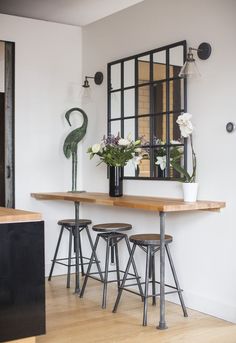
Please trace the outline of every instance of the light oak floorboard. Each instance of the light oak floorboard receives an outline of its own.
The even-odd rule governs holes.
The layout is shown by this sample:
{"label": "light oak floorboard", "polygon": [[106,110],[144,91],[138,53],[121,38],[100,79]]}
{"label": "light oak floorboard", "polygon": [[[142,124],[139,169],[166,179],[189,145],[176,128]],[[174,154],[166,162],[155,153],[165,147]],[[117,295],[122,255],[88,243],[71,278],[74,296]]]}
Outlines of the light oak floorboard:
{"label": "light oak floorboard", "polygon": [[47,334],[36,338],[36,343],[91,343],[95,342],[108,343],[128,342],[142,343],[146,342],[169,343],[236,343],[236,325],[202,313],[188,309],[189,317],[184,319],[180,306],[169,302],[166,303],[166,316],[169,329],[162,331],[155,329],[159,319],[159,301],[157,306],[152,306],[150,302],[148,313],[148,327],[141,326],[142,320],[142,304],[139,297],[124,291],[117,313],[115,314],[111,313],[116,296],[116,289],[114,284],[108,286],[108,306],[104,311],[101,307],[102,286],[99,282],[89,279],[83,300],[73,293],[73,287],[70,289],[66,289],[66,280],[64,276],[52,277],[52,282],[46,282],[47,306]]}

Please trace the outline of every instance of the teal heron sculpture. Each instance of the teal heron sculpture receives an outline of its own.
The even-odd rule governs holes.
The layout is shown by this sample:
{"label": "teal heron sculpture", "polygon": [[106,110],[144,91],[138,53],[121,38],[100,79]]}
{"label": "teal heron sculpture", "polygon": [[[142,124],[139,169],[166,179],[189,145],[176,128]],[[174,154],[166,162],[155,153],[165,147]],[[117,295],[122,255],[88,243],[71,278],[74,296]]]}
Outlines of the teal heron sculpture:
{"label": "teal heron sculpture", "polygon": [[66,112],[65,117],[69,125],[71,126],[70,117],[71,113],[75,111],[77,111],[81,113],[83,117],[83,122],[81,126],[75,129],[69,133],[65,140],[63,147],[63,151],[66,158],[70,158],[72,155],[72,192],[76,192],[77,190],[77,169],[78,159],[77,157],[78,143],[82,140],[86,133],[88,122],[88,118],[85,112],[80,108],[74,107],[76,108],[72,108]]}

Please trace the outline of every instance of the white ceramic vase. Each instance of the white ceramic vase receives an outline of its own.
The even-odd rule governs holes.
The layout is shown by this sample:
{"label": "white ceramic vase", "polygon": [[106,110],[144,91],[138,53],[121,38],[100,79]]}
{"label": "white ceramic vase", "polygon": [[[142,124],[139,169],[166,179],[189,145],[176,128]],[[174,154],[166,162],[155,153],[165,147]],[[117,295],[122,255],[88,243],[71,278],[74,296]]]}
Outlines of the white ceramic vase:
{"label": "white ceramic vase", "polygon": [[182,183],[183,187],[183,197],[185,202],[195,202],[197,199],[198,187],[198,183]]}

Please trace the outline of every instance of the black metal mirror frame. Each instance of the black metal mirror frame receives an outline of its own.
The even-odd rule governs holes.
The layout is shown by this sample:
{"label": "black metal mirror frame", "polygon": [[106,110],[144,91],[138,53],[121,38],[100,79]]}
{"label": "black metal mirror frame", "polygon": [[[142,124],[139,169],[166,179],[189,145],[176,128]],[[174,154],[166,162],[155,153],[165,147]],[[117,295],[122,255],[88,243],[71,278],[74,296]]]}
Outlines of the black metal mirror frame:
{"label": "black metal mirror frame", "polygon": [[[115,121],[120,121],[120,133],[121,137],[124,137],[124,125],[126,119],[135,119],[135,135],[134,139],[138,139],[138,118],[145,117],[150,117],[150,122],[149,126],[150,132],[150,144],[144,146],[149,149],[150,155],[150,177],[140,176],[138,167],[135,172],[135,176],[124,176],[124,179],[153,180],[171,180],[175,181],[180,179],[180,175],[172,171],[170,165],[170,150],[172,146],[170,138],[170,114],[179,114],[187,111],[187,79],[180,79],[177,74],[171,77],[170,72],[170,50],[179,46],[183,48],[183,63],[186,61],[187,45],[186,40],[178,42],[155,49],[124,58],[108,63],[107,68],[108,81],[107,88],[108,110],[108,135],[111,135],[111,124]],[[166,140],[164,145],[156,144],[152,144],[153,134],[153,123],[157,115],[166,115]],[[171,110],[169,98],[170,90],[170,83],[176,80],[182,80],[183,84],[181,96],[183,100],[182,107],[177,110]],[[153,75],[153,54],[163,52],[164,50],[166,57],[166,67],[165,78],[160,80],[154,80]],[[165,89],[166,95],[165,111],[158,113],[154,113],[154,104],[153,89],[164,82],[167,84]],[[149,105],[150,113],[142,115],[138,115],[138,88],[145,86],[149,87]],[[166,167],[164,175],[160,176],[156,176],[154,161],[154,149],[163,148],[164,146],[166,153]],[[138,67],[139,59],[145,56],[149,56],[150,60],[150,78],[149,82],[139,83],[138,76]],[[135,94],[134,115],[128,117],[124,112],[124,91],[134,89]],[[134,60],[135,66],[134,81],[134,85],[130,86],[124,86],[124,62]],[[120,95],[120,117],[112,118],[111,111],[111,95],[118,92]],[[111,67],[120,64],[120,87],[116,89],[112,89],[111,76]],[[187,139],[182,140],[178,146],[183,147],[183,164],[185,169],[187,169]]]}

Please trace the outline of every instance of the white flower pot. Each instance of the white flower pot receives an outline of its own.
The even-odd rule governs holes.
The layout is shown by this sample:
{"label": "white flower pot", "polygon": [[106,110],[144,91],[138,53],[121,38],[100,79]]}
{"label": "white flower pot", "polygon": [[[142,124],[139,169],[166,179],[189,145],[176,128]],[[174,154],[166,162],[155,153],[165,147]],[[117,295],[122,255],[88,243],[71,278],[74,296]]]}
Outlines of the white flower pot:
{"label": "white flower pot", "polygon": [[185,202],[195,202],[197,199],[198,187],[198,183],[183,183],[183,197]]}

